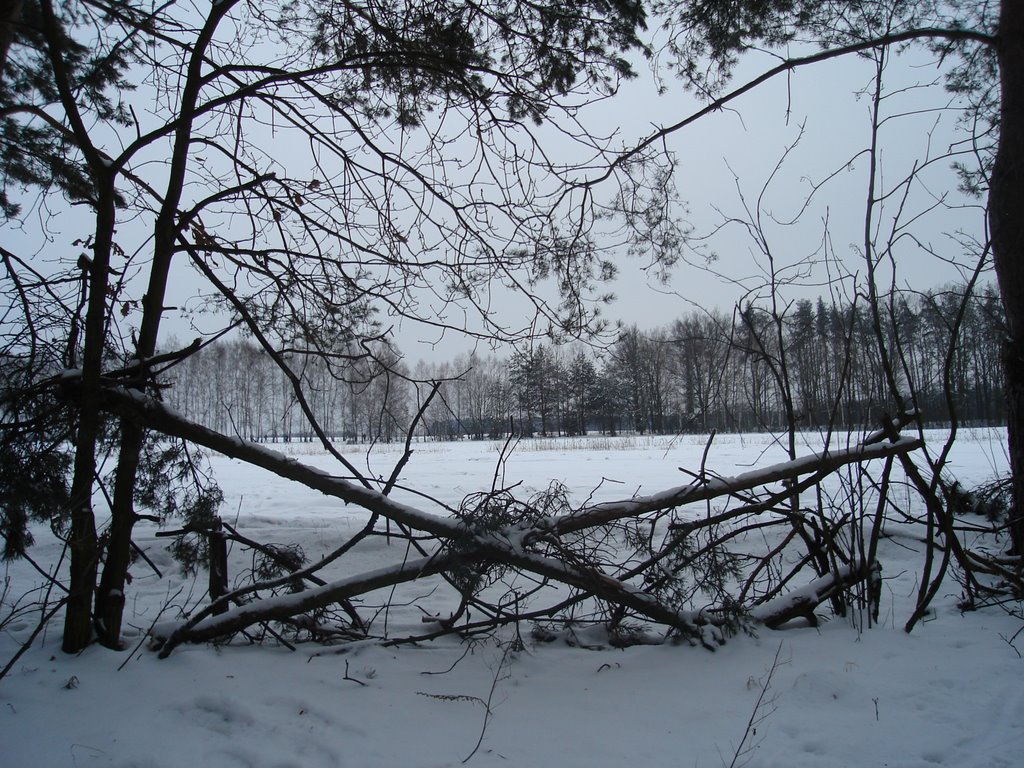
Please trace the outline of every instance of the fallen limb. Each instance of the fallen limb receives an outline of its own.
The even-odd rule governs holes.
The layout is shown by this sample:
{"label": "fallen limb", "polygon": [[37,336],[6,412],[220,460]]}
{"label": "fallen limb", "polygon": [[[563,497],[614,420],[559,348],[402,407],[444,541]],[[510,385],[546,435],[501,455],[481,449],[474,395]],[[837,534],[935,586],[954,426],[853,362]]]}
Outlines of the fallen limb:
{"label": "fallen limb", "polygon": [[[415,529],[448,539],[457,539],[466,532],[458,521],[439,517],[395,501],[382,493],[350,482],[253,443],[224,435],[180,416],[156,400],[121,388],[107,388],[104,393],[103,408],[138,419],[148,427],[169,435],[185,439],[233,458],[242,460],[346,502],[354,504]],[[807,456],[729,478],[715,478],[691,483],[648,496],[590,505],[568,515],[535,523],[534,535],[562,535],[648,513],[744,492],[775,483],[788,482],[807,474],[816,474],[822,477],[846,465],[913,452],[923,445],[918,438],[900,438],[891,442],[872,444]]]}
{"label": "fallen limb", "polygon": [[[814,474],[823,477],[846,465],[894,455],[904,455],[920,448],[923,443],[917,438],[900,438],[892,442],[857,446],[852,448],[805,456],[794,460],[728,478],[714,478],[698,481],[649,496],[588,506],[573,514],[552,522],[546,529],[557,535],[573,532],[654,511],[662,510],[744,492],[776,483],[793,481],[801,475]],[[740,510],[732,515],[745,513]]]}
{"label": "fallen limb", "polygon": [[[692,483],[648,496],[591,505],[552,516],[508,496],[486,495],[481,505],[446,518],[391,499],[383,492],[337,477],[261,446],[224,435],[187,420],[151,398],[113,386],[104,390],[103,407],[165,434],[184,439],[263,468],[275,474],[372,512],[370,517],[398,523],[406,539],[416,544],[425,557],[318,585],[304,591],[250,600],[218,616],[210,606],[185,622],[153,632],[162,641],[161,656],[166,657],[180,642],[199,642],[230,635],[257,623],[287,620],[383,588],[442,573],[449,579],[456,569],[478,568],[481,573],[494,566],[571,587],[594,603],[611,605],[616,622],[628,614],[661,625],[688,639],[714,648],[714,627],[727,630],[744,607],[736,604],[727,610],[679,610],[683,599],[666,587],[694,558],[714,555],[731,536],[714,534],[717,527],[735,519],[776,512],[776,505],[846,465],[892,456],[904,456],[920,446],[920,440],[903,438],[808,456],[733,477],[707,479],[704,473]],[[873,573],[869,570],[844,568],[814,580],[806,587],[752,608],[748,618],[773,628],[799,615],[812,619],[815,607]],[[649,525],[652,535],[658,519],[667,512],[673,515],[662,545],[620,556],[614,549],[628,539],[629,526]],[[681,506],[722,497],[741,498],[742,507],[697,519],[679,520],[674,511]],[[700,534],[710,541],[687,555],[679,545],[686,537]],[[778,513],[785,520],[798,513],[786,504]],[[301,575],[308,580],[315,568],[305,568]]]}
{"label": "fallen limb", "polygon": [[790,620],[801,617],[806,618],[812,626],[818,625],[814,611],[820,604],[860,582],[868,580],[874,583],[880,581],[881,568],[876,561],[855,566],[843,566],[836,570],[818,578],[806,585],[752,608],[748,614],[755,621],[773,629],[778,628]]}
{"label": "fallen limb", "polygon": [[150,633],[160,648],[160,658],[166,658],[181,641],[201,642],[232,634],[257,623],[289,618],[381,588],[436,574],[453,566],[453,559],[443,556],[419,559],[384,568],[354,577],[340,580],[300,592],[274,596],[255,600],[218,615],[211,615],[205,610],[187,621],[163,624],[153,628]]}

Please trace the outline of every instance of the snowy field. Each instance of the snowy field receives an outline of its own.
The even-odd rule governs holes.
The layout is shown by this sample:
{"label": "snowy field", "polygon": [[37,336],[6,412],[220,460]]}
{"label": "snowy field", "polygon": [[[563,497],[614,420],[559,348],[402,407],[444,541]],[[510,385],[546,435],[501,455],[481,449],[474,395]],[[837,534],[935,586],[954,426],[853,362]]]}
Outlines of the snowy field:
{"label": "snowy field", "polygon": [[[93,647],[77,658],[62,655],[57,621],[0,683],[0,765],[10,768],[60,766],[203,766],[417,768],[468,765],[584,768],[726,766],[1024,766],[1024,643],[1023,622],[998,609],[961,614],[955,582],[934,601],[934,612],[909,635],[904,633],[920,574],[920,552],[906,541],[884,540],[882,625],[868,630],[843,619],[819,626],[736,636],[715,653],[683,644],[584,651],[555,641],[510,654],[495,642],[460,643],[453,639],[391,649],[365,642],[341,654],[323,647],[182,646],[163,662],[141,643],[147,626],[202,604],[204,587],[181,577],[152,525],[139,526],[136,540],[163,571],[163,579],[139,561],[128,596],[128,639],[137,649],[119,654]],[[549,440],[521,444],[503,467],[503,482],[541,490],[553,479],[567,484],[575,502],[622,498],[677,486],[689,480],[678,468],[699,468],[704,438]],[[363,525],[365,514],[236,462],[214,457],[213,467],[227,498],[221,513],[247,536],[263,542],[299,542],[311,558],[327,552]],[[417,445],[402,484],[455,507],[467,493],[491,488],[500,445],[470,442]],[[999,430],[964,431],[953,454],[953,469],[966,486],[982,483],[1005,471],[1005,434]],[[0,664],[5,663],[35,627],[36,614],[10,618],[12,602],[42,582],[25,562],[7,565],[7,588],[0,611]],[[725,476],[785,459],[767,436],[722,436],[711,447],[707,467]],[[340,572],[369,569],[393,556],[381,538],[343,558]],[[399,447],[383,446],[368,461],[371,473],[387,477]],[[276,446],[315,466],[332,466],[319,450],[295,444]],[[61,551],[41,528],[34,555],[42,565],[56,561]],[[419,611],[398,609],[375,620],[416,628]],[[441,593],[425,598],[424,606],[450,611],[454,605]],[[430,503],[407,492],[401,498],[428,509]]]}

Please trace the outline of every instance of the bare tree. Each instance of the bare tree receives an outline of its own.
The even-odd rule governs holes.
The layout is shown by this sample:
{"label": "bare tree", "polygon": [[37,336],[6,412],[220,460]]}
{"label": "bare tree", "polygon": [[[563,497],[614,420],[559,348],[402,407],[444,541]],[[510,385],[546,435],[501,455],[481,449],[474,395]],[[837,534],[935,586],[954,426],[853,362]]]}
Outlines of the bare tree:
{"label": "bare tree", "polygon": [[[940,60],[954,62],[947,70],[947,87],[963,100],[964,158],[957,162],[963,187],[985,196],[992,259],[1006,313],[1008,333],[1004,364],[1009,421],[1009,447],[1015,499],[1010,527],[1013,551],[1024,551],[1024,429],[1022,422],[1024,387],[1024,325],[1023,260],[1018,256],[1024,246],[1024,230],[1017,215],[1024,188],[1020,169],[1024,155],[1024,132],[1021,128],[1020,81],[1024,67],[1024,12],[1019,3],[923,2],[916,0],[866,0],[854,3],[820,3],[793,1],[719,3],[711,0],[676,3],[654,3],[655,12],[665,15],[669,38],[666,56],[686,85],[707,98],[707,106],[659,130],[621,157],[604,175],[586,181],[588,187],[641,162],[668,137],[725,106],[769,80],[831,59],[867,54],[882,66],[896,46],[914,44],[933,51]],[[740,86],[729,87],[730,76],[740,57],[757,46],[777,52],[780,62]],[[869,197],[865,239],[872,239],[871,227],[878,223],[869,210],[880,200]],[[899,389],[889,382],[889,394]],[[876,291],[873,278],[867,290]]]}
{"label": "bare tree", "polygon": [[[131,2],[92,0],[60,4],[28,1],[7,56],[3,91],[5,208],[16,214],[14,182],[33,184],[84,203],[95,214],[82,267],[85,299],[65,328],[79,382],[71,391],[78,414],[70,515],[71,581],[64,638],[65,651],[81,650],[96,632],[107,645],[118,646],[144,427],[130,419],[120,423],[110,529],[100,541],[91,507],[103,421],[98,406],[101,390],[111,382],[111,354],[121,354],[119,384],[151,393],[158,384],[157,346],[173,264],[185,258],[204,279],[210,299],[224,308],[278,364],[310,429],[356,477],[355,467],[332,448],[301,385],[302,358],[314,355],[334,367],[369,359],[393,372],[384,334],[371,314],[492,339],[524,339],[535,333],[580,332],[589,325],[588,286],[599,275],[597,247],[543,202],[554,166],[535,141],[530,127],[593,95],[610,92],[631,71],[622,52],[639,46],[642,8],[601,2],[566,7],[530,4],[332,3],[251,4],[230,0],[202,9],[174,2],[154,9]],[[510,325],[486,311],[489,294],[500,286],[523,292],[535,313],[523,323]],[[549,303],[528,288],[547,277],[574,288]]]}

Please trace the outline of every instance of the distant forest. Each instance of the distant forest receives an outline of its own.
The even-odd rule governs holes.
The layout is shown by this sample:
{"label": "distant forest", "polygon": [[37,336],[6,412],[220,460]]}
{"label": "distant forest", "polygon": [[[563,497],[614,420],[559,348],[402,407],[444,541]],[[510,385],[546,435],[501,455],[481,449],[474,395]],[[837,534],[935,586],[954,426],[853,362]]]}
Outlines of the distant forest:
{"label": "distant forest", "polygon": [[[693,311],[652,332],[626,326],[608,347],[536,345],[507,357],[463,355],[448,361],[421,361],[411,368],[393,346],[373,351],[340,349],[336,360],[302,354],[301,344],[277,351],[282,365],[274,363],[254,341],[246,338],[220,340],[166,372],[169,405],[212,428],[253,440],[304,440],[313,437],[302,410],[307,407],[330,438],[351,441],[391,441],[403,438],[431,387],[424,382],[438,382],[438,391],[417,426],[416,436],[439,439],[497,439],[510,435],[560,435],[780,430],[792,423],[801,428],[869,428],[898,406],[886,398],[887,387],[879,350],[881,337],[907,402],[923,414],[925,424],[948,425],[952,412],[961,424],[986,425],[1005,423],[1005,408],[1000,360],[1004,336],[1001,302],[992,287],[981,288],[963,305],[963,286],[896,296],[876,318],[865,302],[797,301],[777,307],[741,306],[733,312]],[[297,397],[294,382],[301,382],[305,402]]]}

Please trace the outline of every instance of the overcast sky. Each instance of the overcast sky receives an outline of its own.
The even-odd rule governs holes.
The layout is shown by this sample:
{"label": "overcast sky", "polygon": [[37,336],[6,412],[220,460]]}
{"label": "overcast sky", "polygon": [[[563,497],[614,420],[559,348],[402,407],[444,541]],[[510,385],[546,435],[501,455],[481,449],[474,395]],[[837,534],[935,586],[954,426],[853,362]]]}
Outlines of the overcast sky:
{"label": "overcast sky", "polygon": [[[871,97],[862,90],[871,87],[875,64],[865,59],[849,58],[817,65],[771,81],[718,112],[670,136],[665,144],[678,160],[678,184],[700,251],[689,252],[671,271],[669,283],[663,285],[655,271],[643,271],[644,260],[618,257],[619,277],[611,287],[619,299],[605,311],[608,317],[645,328],[661,327],[697,306],[728,311],[741,299],[764,295],[768,268],[765,257],[744,228],[735,224],[719,229],[726,217],[745,217],[745,208],[756,213],[758,195],[789,146],[800,139],[762,199],[766,234],[780,273],[794,275],[795,265],[818,262],[809,272],[801,267],[799,284],[783,288],[784,298],[848,297],[855,281],[829,286],[827,280],[843,271],[863,277],[866,267],[862,256],[869,166],[863,151],[870,143]],[[973,263],[949,234],[958,229],[982,239],[983,214],[977,201],[958,195],[950,159],[940,159],[926,170],[906,198],[893,196],[875,210],[882,234],[897,209],[909,223],[895,249],[896,284],[921,291],[966,278]],[[910,86],[935,82],[941,75],[925,52],[896,57],[885,73],[888,95],[882,106],[887,119],[880,133],[880,189],[890,191],[916,165],[947,152],[950,144],[961,139],[954,112],[940,110],[950,100],[940,83],[921,90]],[[658,126],[673,124],[702,105],[676,81],[668,81],[669,93],[658,96],[653,78],[646,76],[625,85],[617,97],[595,107],[588,117],[599,130],[617,129],[623,146],[631,146]],[[747,59],[735,75],[736,86],[777,63],[768,56]],[[432,354],[432,349],[403,328],[400,345],[411,359]],[[805,210],[801,210],[814,184],[831,177]],[[838,262],[827,268],[821,261],[827,221],[828,254]],[[788,221],[799,216],[799,223],[784,226],[771,220]],[[717,258],[708,265],[700,256],[713,253]],[[715,232],[706,242],[698,236]],[[456,342],[442,349],[463,348]]]}
{"label": "overcast sky", "polygon": [[[768,83],[667,139],[664,146],[676,156],[679,194],[686,203],[697,249],[687,251],[664,285],[644,260],[618,255],[619,277],[611,287],[618,300],[604,311],[607,318],[648,329],[663,326],[696,306],[729,310],[741,299],[762,296],[767,282],[767,261],[743,227],[730,224],[705,241],[700,236],[716,232],[726,217],[745,216],[741,193],[754,213],[761,189],[787,148],[803,135],[761,202],[777,267],[785,274],[797,264],[818,263],[794,286],[783,289],[787,299],[830,295],[826,279],[844,270],[863,275],[865,268],[858,250],[862,244],[868,167],[864,156],[847,166],[869,143],[870,99],[855,92],[870,86],[874,65],[868,60],[850,58],[821,64]],[[895,59],[887,73],[888,89],[896,94],[884,106],[890,116],[881,133],[882,186],[888,189],[926,157],[942,154],[957,137],[954,113],[916,110],[940,107],[949,99],[939,84],[927,91],[903,91],[907,86],[936,80],[939,74],[924,53]],[[983,223],[980,209],[960,211],[941,206],[919,218],[917,214],[934,205],[936,196],[954,190],[947,203],[959,203],[949,160],[932,166],[902,207],[904,217],[915,221],[907,231],[936,251],[931,256],[905,236],[896,255],[898,285],[922,290],[963,278],[963,269],[951,264],[962,255],[947,233],[959,227],[980,237]],[[667,79],[668,93],[658,95],[654,78],[644,73],[614,97],[587,110],[582,117],[599,134],[615,133],[618,144],[627,149],[659,126],[675,123],[702,105],[675,80]],[[175,269],[167,304],[180,308],[167,313],[164,333],[184,339],[193,336],[193,323],[205,332],[216,328],[218,319],[196,317],[198,278],[181,263]],[[474,345],[449,335],[440,345],[436,333],[406,323],[395,325],[397,342],[411,363],[420,358],[453,355]],[[89,232],[89,217],[83,211],[60,219],[50,245],[37,258],[67,258],[67,243]],[[733,79],[737,85],[776,63],[770,56],[747,57]],[[806,210],[801,210],[813,184],[835,174]],[[826,269],[821,262],[827,217],[829,254],[839,261]],[[515,302],[498,300],[497,311],[522,312]],[[897,209],[898,200],[889,200],[879,215],[880,222]],[[558,138],[552,133],[550,152],[559,153]],[[772,222],[794,219],[799,214],[799,223],[786,226]],[[830,289],[849,292],[852,282]],[[707,265],[702,257],[712,254],[717,258]]]}

